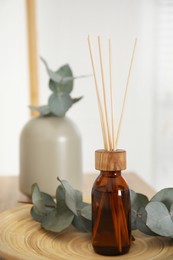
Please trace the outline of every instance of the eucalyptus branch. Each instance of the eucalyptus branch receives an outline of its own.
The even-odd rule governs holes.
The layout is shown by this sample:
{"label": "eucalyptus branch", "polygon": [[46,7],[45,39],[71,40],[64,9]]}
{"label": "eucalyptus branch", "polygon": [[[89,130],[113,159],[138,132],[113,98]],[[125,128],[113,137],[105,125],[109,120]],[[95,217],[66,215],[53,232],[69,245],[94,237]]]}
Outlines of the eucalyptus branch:
{"label": "eucalyptus branch", "polygon": [[[57,188],[55,201],[50,195],[40,191],[38,185],[34,184],[32,188],[32,201],[18,201],[22,203],[34,204],[31,210],[31,215],[35,220],[40,222],[42,227],[50,231],[57,232],[61,232],[72,224],[78,229],[83,232],[91,232],[92,227],[91,216],[91,205],[82,201],[82,192],[79,191],[72,188],[70,184],[67,181],[58,179],[60,184]],[[132,230],[137,229],[146,234],[154,236],[157,235],[173,238],[173,188],[167,188],[160,191],[149,201],[146,195],[134,192],[133,190],[130,190],[131,200],[131,218]]]}

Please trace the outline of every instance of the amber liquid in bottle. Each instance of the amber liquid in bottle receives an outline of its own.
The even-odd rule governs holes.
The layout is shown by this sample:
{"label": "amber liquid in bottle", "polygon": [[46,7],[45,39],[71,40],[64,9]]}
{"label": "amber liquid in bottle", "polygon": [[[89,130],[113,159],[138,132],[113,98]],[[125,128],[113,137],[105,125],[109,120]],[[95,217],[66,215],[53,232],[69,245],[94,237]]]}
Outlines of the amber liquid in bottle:
{"label": "amber liquid in bottle", "polygon": [[111,171],[105,171],[101,170],[100,174],[96,180],[93,186],[92,191],[92,244],[95,252],[104,255],[119,255],[127,253],[129,250],[131,242],[131,215],[130,192],[127,183],[121,175],[121,170]]}

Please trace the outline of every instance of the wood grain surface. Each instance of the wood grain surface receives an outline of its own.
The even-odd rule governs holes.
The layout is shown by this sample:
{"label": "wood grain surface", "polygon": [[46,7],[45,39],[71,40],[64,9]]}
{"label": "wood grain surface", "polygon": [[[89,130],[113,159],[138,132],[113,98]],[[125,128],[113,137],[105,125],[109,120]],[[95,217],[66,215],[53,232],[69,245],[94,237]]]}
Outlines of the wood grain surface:
{"label": "wood grain surface", "polygon": [[[88,259],[93,260],[110,259],[110,257],[102,256],[94,253],[93,251],[89,234],[79,232],[79,231],[72,227],[68,228],[67,230],[60,234],[49,232],[47,232],[40,227],[40,223],[33,220],[30,215],[30,205],[25,205],[11,209],[0,214],[0,259],[19,260],[32,259],[36,260],[39,259],[80,260]],[[159,260],[165,259],[169,260],[173,259],[173,240],[165,238],[147,236],[136,230],[133,234],[135,239],[128,254],[121,256],[111,257],[111,259],[120,259],[127,260],[134,259],[132,260],[161,259]]]}

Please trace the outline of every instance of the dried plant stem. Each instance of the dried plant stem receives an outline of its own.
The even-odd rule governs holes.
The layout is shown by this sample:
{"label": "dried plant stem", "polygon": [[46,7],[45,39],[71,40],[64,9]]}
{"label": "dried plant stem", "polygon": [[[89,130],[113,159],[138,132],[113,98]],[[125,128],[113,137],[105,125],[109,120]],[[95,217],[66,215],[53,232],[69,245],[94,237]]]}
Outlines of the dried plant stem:
{"label": "dried plant stem", "polygon": [[19,199],[18,203],[25,204],[29,204],[33,205],[33,202],[31,201],[20,201]]}
{"label": "dried plant stem", "polygon": [[137,39],[136,38],[134,45],[131,59],[130,64],[128,75],[126,83],[125,93],[123,103],[121,114],[119,123],[118,128],[117,135],[115,143],[115,150],[117,147],[119,138],[122,122],[122,121],[124,113],[125,106],[127,95],[129,83],[131,74],[132,66],[134,58],[134,56],[136,48],[137,43]]}
{"label": "dried plant stem", "polygon": [[112,144],[110,132],[109,122],[108,115],[107,103],[106,96],[106,90],[105,85],[104,74],[103,63],[102,58],[102,54],[101,45],[100,36],[98,36],[98,45],[99,49],[100,65],[101,69],[102,83],[103,90],[104,104],[105,113],[106,123],[106,127],[108,138],[109,145],[109,149],[107,150],[112,150]]}
{"label": "dried plant stem", "polygon": [[110,84],[110,90],[111,106],[111,115],[112,131],[112,150],[115,150],[115,129],[114,114],[113,98],[112,80],[112,50],[111,39],[109,39],[109,68]]}
{"label": "dried plant stem", "polygon": [[104,115],[101,103],[101,101],[99,93],[98,85],[96,76],[96,72],[95,65],[93,57],[92,45],[91,40],[89,35],[88,38],[88,43],[89,47],[90,55],[92,66],[94,76],[96,91],[98,103],[100,117],[102,132],[103,137],[104,145],[105,150],[109,150],[109,146],[106,132],[106,127]]}

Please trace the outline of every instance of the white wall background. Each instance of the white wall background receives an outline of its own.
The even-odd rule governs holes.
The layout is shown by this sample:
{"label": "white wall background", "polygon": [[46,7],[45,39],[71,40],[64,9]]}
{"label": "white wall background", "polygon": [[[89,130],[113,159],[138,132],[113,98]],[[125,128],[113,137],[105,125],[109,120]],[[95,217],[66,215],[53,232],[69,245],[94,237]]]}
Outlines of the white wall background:
{"label": "white wall background", "polygon": [[0,175],[16,175],[19,171],[19,135],[24,123],[28,120],[29,115],[27,107],[29,98],[28,93],[28,79],[27,56],[26,24],[25,9],[25,2],[21,0],[14,1],[8,0],[1,0],[0,3]]}
{"label": "white wall background", "polygon": [[[139,38],[128,96],[119,143],[119,147],[127,150],[128,170],[136,172],[149,183],[156,186],[153,181],[156,177],[154,170],[153,158],[154,148],[154,119],[156,110],[153,105],[157,72],[155,68],[156,56],[155,45],[157,41],[157,1],[145,0],[86,0],[51,0],[37,0],[37,26],[39,55],[45,58],[52,69],[56,69],[65,63],[69,63],[75,75],[92,74],[91,64],[88,50],[87,39],[88,34],[92,35],[94,46],[96,46],[96,38],[99,33],[103,40],[103,49],[107,52],[107,38],[111,36],[113,49],[113,77],[117,95],[116,99],[117,107],[121,108],[123,94],[129,66],[130,59],[135,37]],[[0,175],[19,175],[19,136],[22,128],[29,118],[29,112],[27,106],[29,105],[28,88],[27,39],[25,5],[25,1],[0,0],[0,113],[1,124],[0,133]],[[66,115],[73,119],[80,129],[83,142],[83,172],[94,172],[94,151],[103,146],[93,77],[83,79],[79,79],[75,81],[73,96],[84,96],[83,100],[73,106]],[[49,94],[48,84],[48,77],[44,65],[39,61],[40,91],[40,105],[45,103]]]}

